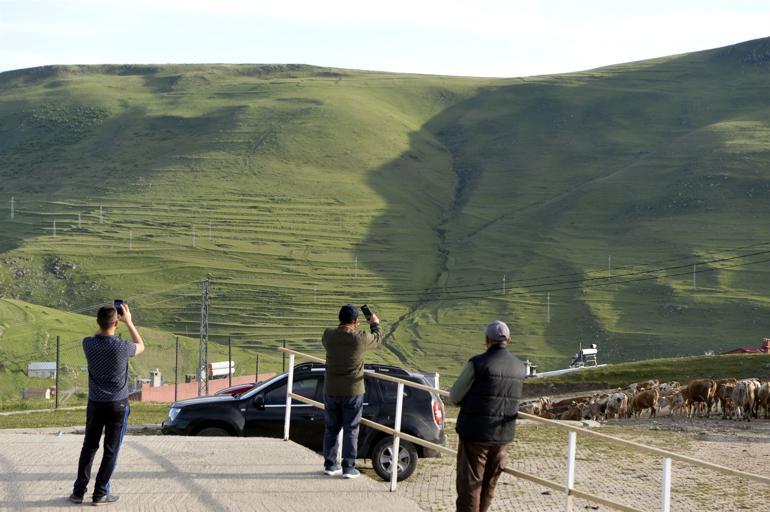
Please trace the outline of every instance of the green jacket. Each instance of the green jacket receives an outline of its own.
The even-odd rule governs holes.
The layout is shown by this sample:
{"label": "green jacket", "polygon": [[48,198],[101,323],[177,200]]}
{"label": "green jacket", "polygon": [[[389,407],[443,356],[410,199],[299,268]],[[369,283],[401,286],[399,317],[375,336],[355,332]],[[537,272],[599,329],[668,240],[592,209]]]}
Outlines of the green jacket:
{"label": "green jacket", "polygon": [[370,333],[362,332],[350,332],[340,328],[326,329],[322,338],[322,343],[326,350],[326,375],[324,383],[324,394],[331,396],[351,396],[364,394],[364,353],[369,350],[377,348],[382,344],[382,335],[379,325],[372,325]]}

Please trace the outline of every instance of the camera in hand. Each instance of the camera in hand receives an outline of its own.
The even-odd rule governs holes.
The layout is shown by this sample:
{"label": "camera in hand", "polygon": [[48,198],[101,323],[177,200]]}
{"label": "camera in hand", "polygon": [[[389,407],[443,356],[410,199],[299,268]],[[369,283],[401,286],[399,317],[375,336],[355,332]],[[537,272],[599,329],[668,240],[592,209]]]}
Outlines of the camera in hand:
{"label": "camera in hand", "polygon": [[369,309],[368,304],[365,304],[361,306],[361,310],[368,321],[371,318],[372,314],[371,310]]}
{"label": "camera in hand", "polygon": [[124,313],[123,308],[124,301],[120,299],[115,299],[114,302],[114,306],[119,316],[123,316]]}

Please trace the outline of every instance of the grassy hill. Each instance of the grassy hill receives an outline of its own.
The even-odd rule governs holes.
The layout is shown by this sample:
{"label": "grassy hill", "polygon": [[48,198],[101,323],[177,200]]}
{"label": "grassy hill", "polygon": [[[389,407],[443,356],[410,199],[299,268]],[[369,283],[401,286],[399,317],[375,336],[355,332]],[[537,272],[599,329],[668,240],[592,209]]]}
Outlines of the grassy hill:
{"label": "grassy hill", "polygon": [[[83,402],[87,389],[87,365],[82,349],[82,339],[97,330],[94,317],[65,312],[16,300],[0,299],[0,410],[6,404],[14,408],[19,405],[18,399],[22,388],[43,388],[53,385],[53,380],[27,377],[27,364],[32,361],[51,362],[56,361],[56,336],[60,338],[60,385],[62,392],[61,398],[67,397],[65,405],[76,405]],[[146,350],[144,354],[130,360],[129,367],[131,377],[148,377],[151,370],[160,369],[166,383],[174,383],[175,353],[175,337],[171,333],[146,327],[139,323],[139,329],[145,342]],[[179,371],[179,383],[184,382],[185,373],[194,374],[198,357],[198,341],[180,336]],[[253,374],[255,370],[255,354],[253,350],[233,349],[233,358],[236,363],[236,373],[240,375]],[[210,348],[210,361],[227,361],[227,346],[213,344]],[[278,359],[274,353],[265,354],[268,364],[275,367]],[[124,327],[118,330],[125,337],[129,337]]]}
{"label": "grassy hill", "polygon": [[598,342],[605,362],[689,354],[755,343],[770,332],[768,288],[770,122],[768,76],[770,40],[762,39],[725,48],[563,75],[505,79],[478,79],[352,71],[299,65],[54,66],[0,73],[0,202],[16,209],[0,216],[0,295],[63,309],[92,313],[88,306],[117,297],[130,301],[140,321],[176,333],[198,335],[199,279],[212,272],[211,334],[216,341],[232,335],[238,344],[256,344],[269,354],[286,338],[297,348],[318,352],[320,330],[333,323],[341,302],[370,303],[384,317],[389,343],[378,359],[454,376],[468,356],[481,350],[480,329],[496,317],[512,324],[514,351],[547,369],[562,366],[579,343]]}

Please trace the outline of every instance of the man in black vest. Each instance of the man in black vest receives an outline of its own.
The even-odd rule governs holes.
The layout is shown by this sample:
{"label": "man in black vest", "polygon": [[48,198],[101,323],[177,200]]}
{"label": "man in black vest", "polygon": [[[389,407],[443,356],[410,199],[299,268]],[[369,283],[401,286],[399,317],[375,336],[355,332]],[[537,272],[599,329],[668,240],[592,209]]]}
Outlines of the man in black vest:
{"label": "man in black vest", "polygon": [[484,512],[490,507],[495,486],[505,464],[508,445],[514,440],[515,424],[525,371],[525,366],[519,359],[510,354],[506,348],[510,340],[510,331],[507,325],[500,321],[494,321],[485,328],[486,352],[473,357],[468,362],[450,391],[450,402],[460,406],[456,429],[460,439],[458,445],[456,486],[458,496],[455,507],[458,512]]}

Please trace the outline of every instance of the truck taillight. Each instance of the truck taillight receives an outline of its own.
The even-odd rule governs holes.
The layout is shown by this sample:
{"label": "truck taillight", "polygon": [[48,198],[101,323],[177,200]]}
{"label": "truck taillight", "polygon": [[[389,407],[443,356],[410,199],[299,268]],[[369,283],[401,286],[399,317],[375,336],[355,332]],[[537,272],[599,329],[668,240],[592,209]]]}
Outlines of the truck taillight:
{"label": "truck taillight", "polygon": [[439,401],[434,398],[432,401],[433,417],[435,424],[439,427],[443,426],[444,420],[444,411],[443,404]]}

